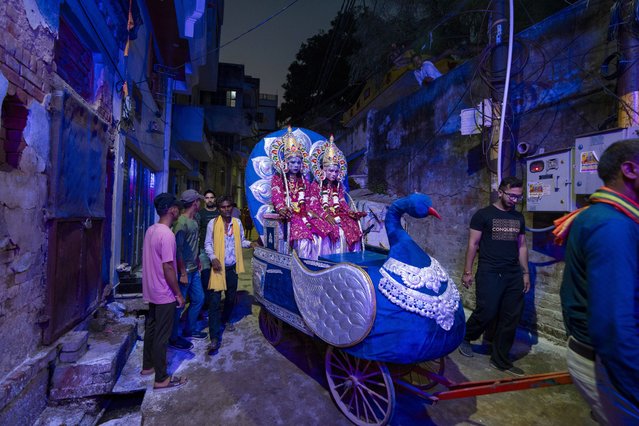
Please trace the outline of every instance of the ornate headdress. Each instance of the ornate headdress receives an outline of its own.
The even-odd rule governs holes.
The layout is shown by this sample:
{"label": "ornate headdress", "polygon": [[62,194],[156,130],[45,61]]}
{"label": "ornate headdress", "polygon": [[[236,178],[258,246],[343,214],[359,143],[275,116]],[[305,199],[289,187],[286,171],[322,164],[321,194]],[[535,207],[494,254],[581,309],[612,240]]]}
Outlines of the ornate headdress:
{"label": "ornate headdress", "polygon": [[309,171],[309,163],[308,154],[303,145],[294,134],[290,125],[287,131],[282,137],[278,138],[272,143],[270,151],[270,157],[275,169],[284,173],[288,172],[288,167],[287,162],[290,158],[297,157],[302,158],[302,167],[301,171],[304,176]]}
{"label": "ornate headdress", "polygon": [[334,165],[338,166],[340,169],[337,180],[341,182],[345,178],[347,171],[347,163],[343,153],[339,149],[334,142],[334,137],[331,135],[329,140],[319,144],[313,150],[311,154],[311,168],[314,176],[320,182],[326,179],[326,175],[323,168]]}

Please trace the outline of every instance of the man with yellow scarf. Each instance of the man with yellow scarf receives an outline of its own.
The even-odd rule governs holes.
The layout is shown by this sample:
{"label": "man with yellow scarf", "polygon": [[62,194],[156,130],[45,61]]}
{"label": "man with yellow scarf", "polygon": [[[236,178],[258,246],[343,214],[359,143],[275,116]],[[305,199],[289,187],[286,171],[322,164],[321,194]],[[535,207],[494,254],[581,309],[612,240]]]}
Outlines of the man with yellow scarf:
{"label": "man with yellow scarf", "polygon": [[[242,248],[256,247],[256,243],[246,240],[243,227],[239,219],[232,217],[233,201],[230,196],[223,196],[218,199],[218,208],[220,216],[210,221],[207,227],[206,237],[204,247],[207,254],[211,261],[211,274],[208,285],[209,297],[209,331],[211,342],[208,353],[210,355],[215,355],[221,344],[222,324],[224,324],[227,331],[234,331],[234,326],[229,321],[235,302],[238,280],[238,273],[244,273]],[[221,307],[221,292],[225,292],[223,311]]]}

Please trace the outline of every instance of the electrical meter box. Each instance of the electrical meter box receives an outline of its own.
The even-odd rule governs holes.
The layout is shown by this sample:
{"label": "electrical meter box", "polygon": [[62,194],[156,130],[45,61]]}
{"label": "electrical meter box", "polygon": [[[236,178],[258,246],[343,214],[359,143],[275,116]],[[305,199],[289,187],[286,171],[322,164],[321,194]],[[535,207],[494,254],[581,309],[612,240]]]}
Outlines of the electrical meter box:
{"label": "electrical meter box", "polygon": [[578,136],[575,141],[575,179],[574,194],[587,195],[594,193],[604,183],[598,178],[597,169],[601,154],[612,144],[620,140],[632,138],[637,138],[638,132],[638,127],[633,127],[629,128],[613,129],[607,131],[588,134]]}
{"label": "electrical meter box", "polygon": [[526,190],[527,210],[534,212],[569,212],[573,210],[574,204],[572,190],[572,149],[569,149],[527,157]]}

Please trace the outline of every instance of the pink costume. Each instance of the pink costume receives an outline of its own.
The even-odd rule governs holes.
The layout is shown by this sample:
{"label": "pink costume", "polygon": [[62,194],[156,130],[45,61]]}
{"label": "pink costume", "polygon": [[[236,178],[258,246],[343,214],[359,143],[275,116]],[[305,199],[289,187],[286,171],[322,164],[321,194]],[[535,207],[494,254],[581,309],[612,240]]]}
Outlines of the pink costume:
{"label": "pink costume", "polygon": [[[278,173],[273,176],[271,184],[271,201],[276,212],[286,211],[290,214],[289,219],[289,241],[300,257],[312,259],[318,259],[321,238],[326,238],[330,230],[330,225],[318,217],[313,215],[308,207],[307,190],[309,186],[309,182],[304,176],[308,169],[308,155],[301,144],[297,141],[289,128],[289,132],[281,139],[274,141],[271,150],[271,157]],[[289,173],[286,161],[293,157],[297,157],[302,159],[303,166],[299,173]],[[282,150],[284,154],[284,159],[280,158]]]}
{"label": "pink costume", "polygon": [[[336,181],[325,181],[320,191],[320,186],[317,182],[313,182],[310,189],[311,199],[310,208],[318,214],[321,218],[325,219],[329,216],[339,219],[337,224],[331,225],[327,223],[330,227],[329,238],[332,245],[323,244],[321,254],[328,254],[338,252],[361,250],[361,243],[362,233],[357,221],[350,216],[353,212],[346,201],[344,187]],[[343,232],[343,237],[347,247],[341,247],[340,234],[340,228]]]}
{"label": "pink costume", "polygon": [[[364,214],[353,210],[349,207],[342,181],[346,175],[346,161],[342,153],[333,142],[332,135],[329,141],[318,145],[311,154],[311,165],[316,181],[311,184],[310,191],[310,208],[323,219],[333,218],[335,225],[326,222],[330,227],[329,238],[322,241],[320,254],[342,253],[348,251],[360,251],[362,234],[357,219]],[[339,170],[333,180],[329,180],[325,168],[337,166]]]}

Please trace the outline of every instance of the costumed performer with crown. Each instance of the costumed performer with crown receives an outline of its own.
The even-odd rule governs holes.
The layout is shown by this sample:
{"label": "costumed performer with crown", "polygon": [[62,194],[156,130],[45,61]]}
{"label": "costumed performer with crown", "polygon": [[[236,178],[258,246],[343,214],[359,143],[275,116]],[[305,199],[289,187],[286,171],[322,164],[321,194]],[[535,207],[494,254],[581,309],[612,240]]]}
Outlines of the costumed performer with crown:
{"label": "costumed performer with crown", "polygon": [[310,206],[313,211],[330,225],[329,237],[322,240],[320,255],[342,253],[349,251],[361,251],[362,232],[358,220],[367,214],[351,209],[346,199],[345,187],[342,183],[347,173],[346,159],[334,142],[332,134],[329,141],[321,143],[314,148],[311,154],[311,169],[316,180],[311,184],[310,193],[311,201]]}
{"label": "costumed performer with crown", "polygon": [[308,208],[307,194],[309,165],[308,154],[301,143],[297,140],[290,125],[287,132],[282,138],[274,140],[270,150],[270,156],[277,173],[273,177],[271,184],[272,195],[271,200],[276,212],[284,219],[289,221],[289,228],[288,237],[292,247],[301,258],[317,259],[322,238],[326,238],[330,229],[330,225]]}

